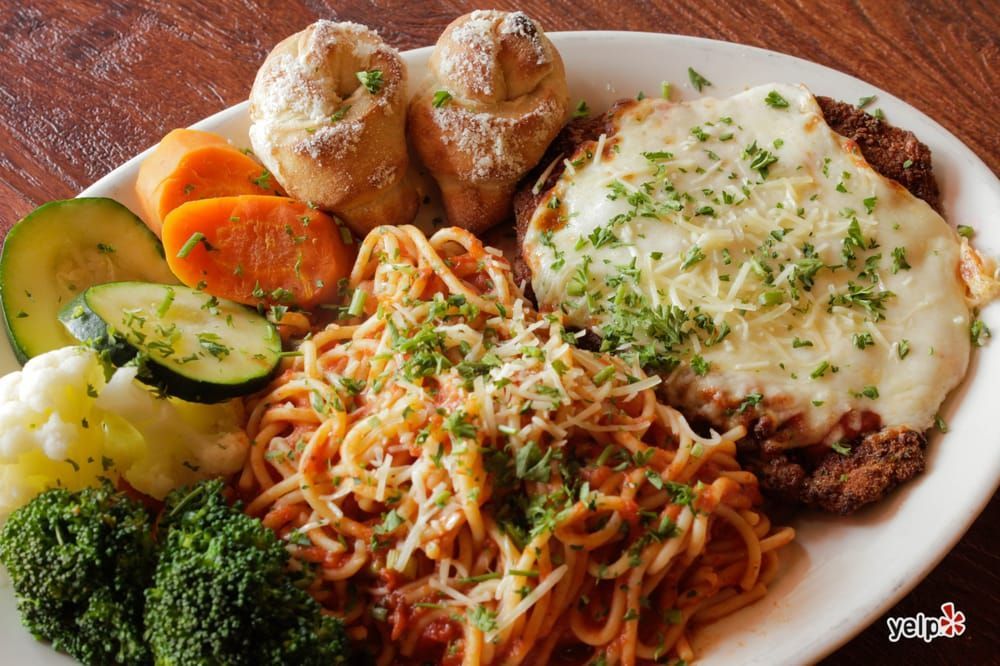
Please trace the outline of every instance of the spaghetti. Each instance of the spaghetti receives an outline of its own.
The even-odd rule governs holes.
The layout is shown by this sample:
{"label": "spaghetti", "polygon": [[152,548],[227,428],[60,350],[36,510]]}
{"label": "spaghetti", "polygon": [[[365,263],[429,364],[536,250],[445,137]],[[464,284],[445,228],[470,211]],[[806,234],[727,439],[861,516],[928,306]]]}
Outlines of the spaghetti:
{"label": "spaghetti", "polygon": [[689,631],[762,598],[778,567],[777,551],[795,537],[792,528],[774,528],[761,510],[756,478],[737,464],[735,442],[745,434],[742,427],[705,437],[693,431],[679,412],[657,400],[660,380],[618,358],[578,348],[579,334],[564,330],[558,313],[540,314],[525,303],[502,256],[463,229],[442,229],[428,239],[415,227],[382,227],[367,235],[352,273],[339,321],[309,335],[269,389],[250,400],[248,431],[255,445],[238,484],[253,512],[287,539],[295,562],[316,572],[311,592],[365,644],[380,646],[377,663],[514,664],[575,663],[631,664],[692,659]]}

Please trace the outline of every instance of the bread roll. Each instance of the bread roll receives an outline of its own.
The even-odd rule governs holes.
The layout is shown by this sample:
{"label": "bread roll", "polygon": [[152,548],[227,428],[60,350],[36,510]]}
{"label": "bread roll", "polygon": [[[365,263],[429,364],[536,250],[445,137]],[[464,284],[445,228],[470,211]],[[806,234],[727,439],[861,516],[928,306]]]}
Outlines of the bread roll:
{"label": "bread roll", "polygon": [[408,157],[405,136],[406,108],[406,67],[398,52],[384,43],[374,31],[357,24],[321,20],[280,42],[270,53],[257,74],[250,96],[250,141],[257,156],[291,196],[337,214],[360,236],[381,224],[406,224],[414,218],[418,203],[417,194],[407,177]]}
{"label": "bread roll", "polygon": [[509,217],[514,189],[519,179],[539,161],[547,147],[563,125],[570,105],[562,58],[536,22],[522,12],[475,11],[451,22],[438,41],[430,60],[430,76],[409,105],[410,138],[417,153],[438,182],[449,222],[477,233]]}

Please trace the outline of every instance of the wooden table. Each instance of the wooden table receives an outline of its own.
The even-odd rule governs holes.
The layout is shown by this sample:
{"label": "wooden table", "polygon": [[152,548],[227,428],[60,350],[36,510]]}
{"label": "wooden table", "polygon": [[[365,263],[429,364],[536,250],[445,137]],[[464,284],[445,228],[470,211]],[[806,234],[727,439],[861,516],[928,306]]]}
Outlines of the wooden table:
{"label": "wooden table", "polygon": [[[70,197],[136,153],[155,143],[169,129],[187,125],[246,98],[256,69],[275,42],[319,17],[360,22],[378,28],[389,43],[404,49],[432,44],[447,22],[472,7],[465,2],[323,2],[319,0],[247,0],[167,2],[103,0],[0,0],[0,234],[26,212],[47,200]],[[1000,108],[996,96],[1000,67],[1000,8],[995,0],[828,2],[644,2],[578,0],[557,2],[497,2],[498,9],[522,8],[537,17],[547,30],[616,29],[680,33],[749,44],[793,54],[859,76],[896,95],[935,118],[978,153],[994,172],[1000,171]],[[927,579],[887,614],[895,617],[937,612],[943,602],[952,601],[967,615],[968,629],[960,639],[888,643],[885,617],[829,658],[829,663],[996,663],[1000,656],[998,527],[1000,504],[996,497],[964,538]]]}

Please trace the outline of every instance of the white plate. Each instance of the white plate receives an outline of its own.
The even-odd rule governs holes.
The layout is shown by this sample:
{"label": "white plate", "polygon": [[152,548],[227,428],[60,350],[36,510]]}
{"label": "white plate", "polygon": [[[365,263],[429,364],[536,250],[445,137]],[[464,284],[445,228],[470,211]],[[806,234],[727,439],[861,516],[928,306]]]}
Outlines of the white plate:
{"label": "white plate", "polygon": [[[998,396],[988,377],[1000,375],[1000,341],[976,352],[965,382],[952,395],[941,412],[951,427],[948,435],[931,437],[926,473],[874,507],[848,518],[803,513],[794,523],[800,536],[786,554],[784,572],[763,601],[704,630],[695,640],[704,664],[762,664],[803,663],[818,660],[857,634],[913,588],[958,541],[989,500],[1000,481],[1000,435],[992,418]],[[723,97],[754,85],[775,82],[804,83],[814,92],[851,102],[873,93],[890,122],[911,130],[931,148],[948,220],[976,228],[976,246],[992,256],[1000,255],[1000,225],[987,223],[1000,207],[1000,182],[975,154],[933,120],[898,99],[858,79],[797,58],[741,45],[670,35],[617,32],[580,32],[551,34],[565,61],[573,100],[582,98],[599,111],[619,97],[634,96],[640,90],[658,96],[662,80],[673,83],[675,99],[698,96],[688,83],[687,68],[691,66],[714,83],[703,93]],[[9,588],[0,592],[0,661],[7,663],[62,663],[62,658],[30,637],[19,625]],[[138,211],[133,186],[143,152],[88,188],[83,195],[111,197]],[[247,107],[245,102],[203,120],[194,127],[223,134],[239,146],[247,146]],[[431,49],[424,48],[403,54],[410,67],[410,83],[421,80]],[[0,344],[0,373],[18,368],[6,342]],[[981,317],[1000,333],[1000,307],[989,307]]]}

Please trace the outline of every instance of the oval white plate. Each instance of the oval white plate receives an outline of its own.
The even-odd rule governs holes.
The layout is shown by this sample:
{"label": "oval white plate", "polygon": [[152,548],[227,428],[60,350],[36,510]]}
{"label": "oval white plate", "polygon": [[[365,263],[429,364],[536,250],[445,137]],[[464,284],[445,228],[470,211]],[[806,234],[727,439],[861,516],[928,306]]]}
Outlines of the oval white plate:
{"label": "oval white plate", "polygon": [[[998,392],[987,378],[1000,374],[1000,342],[977,351],[966,379],[941,410],[951,429],[947,435],[930,437],[927,472],[869,510],[847,518],[804,513],[793,522],[800,536],[785,555],[783,573],[765,600],[700,632],[695,643],[704,664],[761,664],[804,663],[818,660],[857,634],[913,588],[958,541],[989,500],[1000,480],[1000,435],[993,420]],[[681,36],[620,32],[579,32],[551,34],[565,61],[573,100],[584,99],[597,112],[618,98],[637,94],[660,95],[661,80],[672,83],[674,99],[697,97],[688,80],[687,69],[690,65],[714,84],[702,94],[724,97],[751,86],[771,82],[805,83],[813,92],[852,102],[874,93],[889,122],[912,131],[931,148],[947,216],[952,223],[976,227],[976,246],[992,256],[1000,255],[1000,226],[988,223],[989,212],[1000,210],[1000,182],[975,154],[937,123],[892,95],[837,71],[793,57],[746,46]],[[5,663],[62,663],[63,658],[34,640],[20,627],[9,588],[0,591],[0,648]],[[133,185],[144,152],[100,180],[81,194],[111,197],[138,211]],[[194,127],[221,133],[239,147],[249,146],[246,102],[199,121]],[[423,77],[430,48],[406,52],[412,85]],[[0,346],[0,372],[10,372],[18,367],[5,340]],[[985,310],[981,318],[1000,333],[1000,305]]]}

